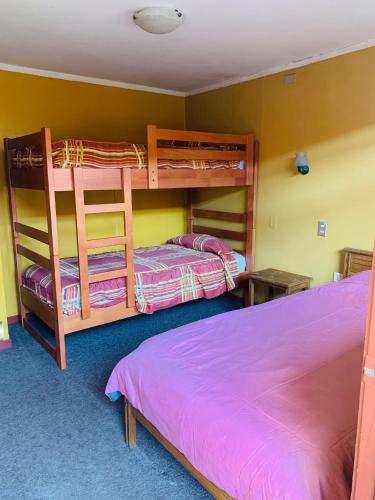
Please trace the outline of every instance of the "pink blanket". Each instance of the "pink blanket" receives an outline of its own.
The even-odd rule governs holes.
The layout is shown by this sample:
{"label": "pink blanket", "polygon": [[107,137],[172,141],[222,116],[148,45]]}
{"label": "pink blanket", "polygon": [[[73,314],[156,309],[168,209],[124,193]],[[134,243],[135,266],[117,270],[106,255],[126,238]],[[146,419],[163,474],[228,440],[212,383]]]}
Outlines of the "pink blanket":
{"label": "pink blanket", "polygon": [[242,499],[335,500],[349,499],[353,459],[364,334],[370,277],[370,272],[363,272],[341,282],[330,284],[261,305],[227,313],[184,326],[149,339],[115,366],[105,392],[113,397],[122,393],[204,475],[234,498]]}

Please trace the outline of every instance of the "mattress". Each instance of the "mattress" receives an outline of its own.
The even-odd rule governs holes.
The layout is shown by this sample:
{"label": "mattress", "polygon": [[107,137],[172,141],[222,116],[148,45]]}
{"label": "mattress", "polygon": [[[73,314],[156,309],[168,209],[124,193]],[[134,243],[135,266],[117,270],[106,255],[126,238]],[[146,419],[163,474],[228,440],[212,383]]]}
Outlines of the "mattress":
{"label": "mattress", "polygon": [[[52,142],[52,151],[53,167],[58,168],[72,168],[76,167],[93,168],[131,168],[142,169],[147,167],[147,147],[143,144],[136,144],[125,142],[112,143],[108,142],[97,142],[85,140],[76,140],[70,139]],[[186,160],[182,159],[176,160],[158,159],[158,167],[164,169],[242,169],[246,166],[244,161],[206,160]],[[41,167],[44,161],[41,147],[33,146],[22,151],[18,151],[13,160],[15,167],[24,168]],[[194,143],[172,142],[168,141],[161,145],[165,147],[184,149],[195,147],[202,149],[230,150],[237,149],[234,145],[214,145]]]}
{"label": "mattress", "polygon": [[[151,314],[155,311],[200,298],[213,298],[233,288],[235,279],[245,266],[244,257],[233,252],[228,255],[217,255],[172,244],[134,249],[135,275],[135,290],[136,306],[140,312]],[[68,316],[78,313],[81,309],[78,257],[60,259],[63,311]],[[125,278],[117,278],[90,284],[90,305],[94,308],[106,307],[122,302],[127,296],[126,283]],[[44,302],[53,307],[53,292],[51,274],[48,270],[33,263],[23,273],[23,286],[36,295]],[[95,274],[124,268],[125,256],[123,251],[89,255],[89,274]]]}
{"label": "mattress", "polygon": [[117,364],[107,384],[106,393],[113,399],[123,395],[189,460],[196,469],[231,496],[238,499],[339,500],[349,499],[350,494],[366,316],[370,279],[370,270],[337,283],[333,283],[256,306],[218,315],[151,338]]}

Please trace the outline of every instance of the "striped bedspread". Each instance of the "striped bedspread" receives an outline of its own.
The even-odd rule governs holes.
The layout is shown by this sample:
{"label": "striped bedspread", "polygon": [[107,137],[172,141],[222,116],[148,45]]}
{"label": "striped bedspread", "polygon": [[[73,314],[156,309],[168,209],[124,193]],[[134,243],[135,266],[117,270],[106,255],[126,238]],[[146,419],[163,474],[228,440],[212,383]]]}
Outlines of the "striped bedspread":
{"label": "striped bedspread", "polygon": [[[141,169],[147,167],[147,147],[143,144],[136,144],[125,142],[99,142],[69,139],[70,140],[62,140],[52,143],[52,152],[53,164],[55,168],[72,168],[76,167],[93,168],[134,168]],[[244,161],[206,160],[187,160],[181,159],[175,160],[159,159],[158,167],[164,169],[178,168],[187,169],[241,169],[245,167]],[[19,168],[42,167],[43,161],[42,148],[34,146],[18,152],[14,159],[14,166]],[[165,142],[160,146],[182,149],[194,148],[223,150],[238,149],[232,145],[217,145],[213,146],[208,144],[202,145],[198,143]]]}
{"label": "striped bedspread", "polygon": [[[135,266],[135,284],[136,306],[140,312],[150,314],[158,310],[200,298],[213,298],[235,287],[235,279],[239,274],[236,260],[233,253],[221,255],[199,251],[172,244],[142,248],[134,250]],[[63,309],[65,315],[74,315],[81,310],[78,257],[60,259]],[[97,308],[118,304],[127,297],[125,278],[118,278],[90,284],[90,303],[92,307]],[[26,269],[23,275],[23,285],[52,307],[52,285],[50,272],[34,263]],[[124,251],[117,251],[91,255],[89,257],[89,275],[124,268]]]}

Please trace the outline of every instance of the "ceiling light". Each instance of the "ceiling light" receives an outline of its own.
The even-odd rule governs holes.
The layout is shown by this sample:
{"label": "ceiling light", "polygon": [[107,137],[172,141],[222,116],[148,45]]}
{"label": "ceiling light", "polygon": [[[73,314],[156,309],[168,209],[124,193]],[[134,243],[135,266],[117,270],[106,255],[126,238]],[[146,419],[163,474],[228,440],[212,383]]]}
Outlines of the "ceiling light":
{"label": "ceiling light", "polygon": [[184,16],[180,10],[168,7],[147,7],[134,13],[133,18],[135,24],[147,32],[155,34],[164,34],[172,32],[182,24]]}

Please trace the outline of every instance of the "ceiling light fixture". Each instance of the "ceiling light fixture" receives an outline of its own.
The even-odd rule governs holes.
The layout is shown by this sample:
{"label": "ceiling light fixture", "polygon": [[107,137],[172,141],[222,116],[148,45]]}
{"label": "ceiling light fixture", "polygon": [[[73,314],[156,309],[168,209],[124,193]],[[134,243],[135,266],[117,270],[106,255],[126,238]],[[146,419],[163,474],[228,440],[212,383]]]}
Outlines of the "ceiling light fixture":
{"label": "ceiling light fixture", "polygon": [[177,9],[169,7],[148,7],[138,11],[133,14],[133,19],[136,25],[145,31],[154,34],[164,34],[172,32],[182,24],[184,17],[181,11]]}

